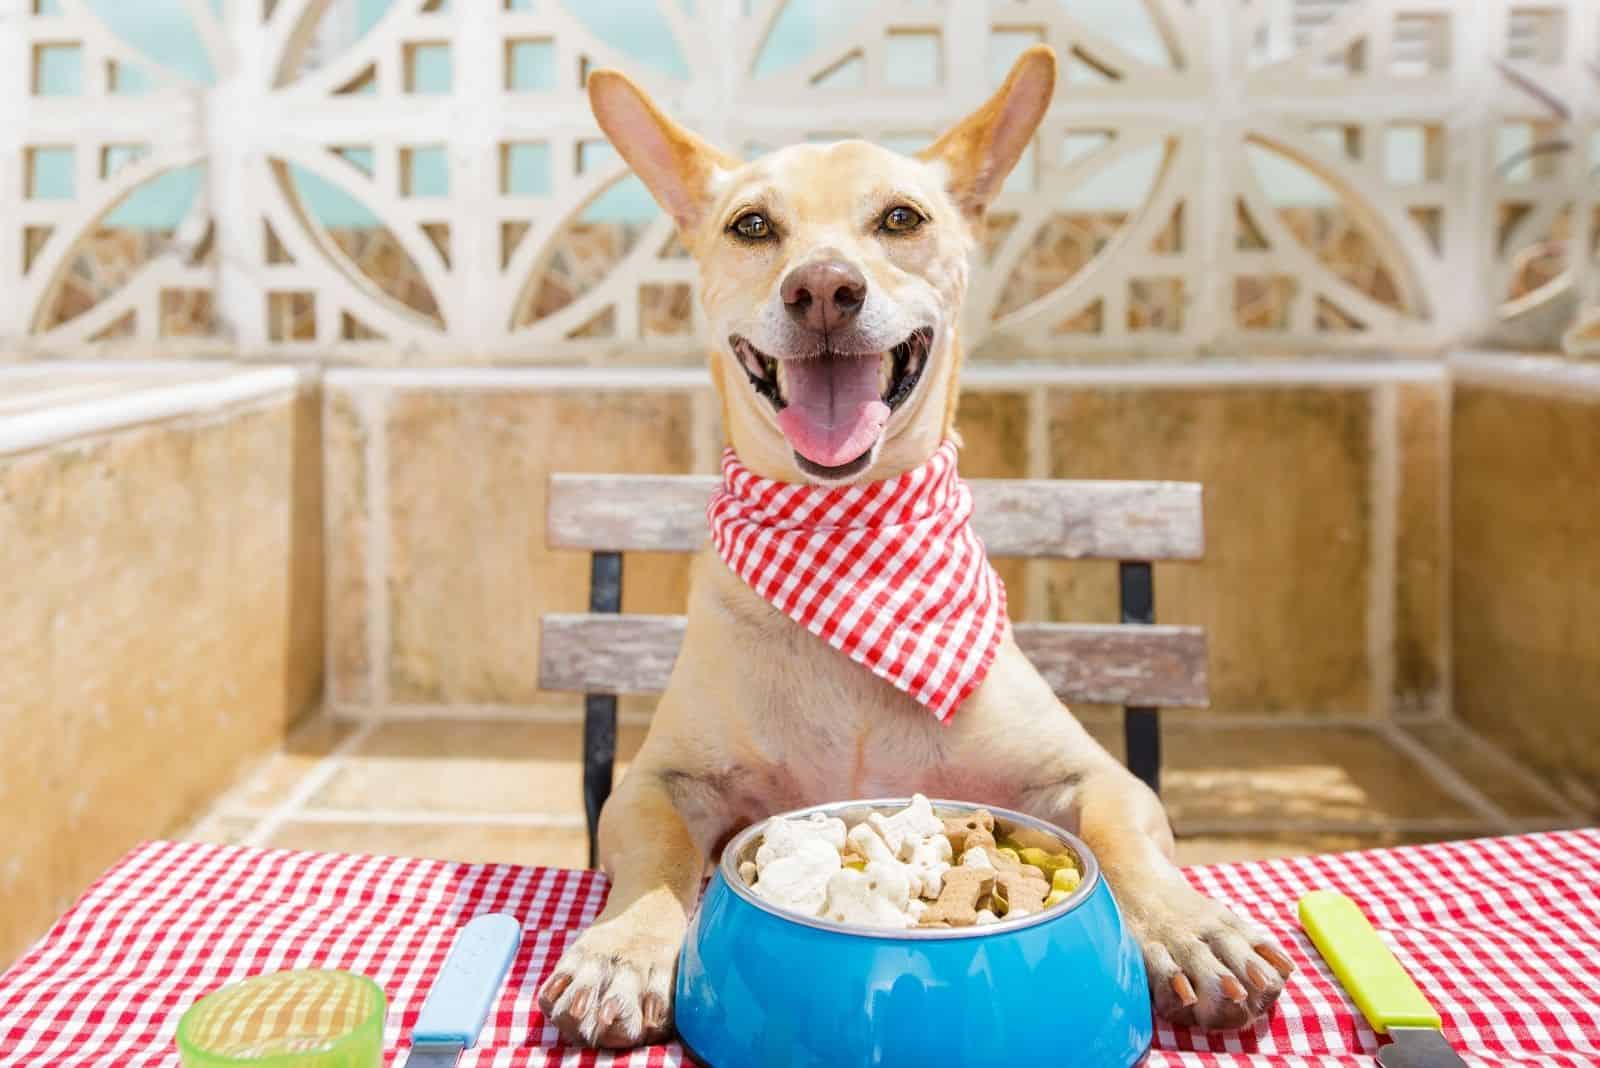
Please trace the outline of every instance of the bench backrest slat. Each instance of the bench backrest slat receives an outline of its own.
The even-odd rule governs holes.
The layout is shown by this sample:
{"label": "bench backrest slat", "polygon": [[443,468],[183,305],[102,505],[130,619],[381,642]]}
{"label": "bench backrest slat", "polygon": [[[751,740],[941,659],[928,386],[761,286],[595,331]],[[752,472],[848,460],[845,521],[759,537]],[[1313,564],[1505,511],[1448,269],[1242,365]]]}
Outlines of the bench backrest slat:
{"label": "bench backrest slat", "polygon": [[[1017,623],[1013,629],[1019,646],[1063,700],[1070,702],[1170,707],[1204,707],[1207,703],[1206,641],[1203,631],[1196,627]],[[540,687],[552,691],[655,695],[664,691],[683,639],[685,623],[683,616],[584,614],[551,614],[544,616],[540,648]]]}
{"label": "bench backrest slat", "polygon": [[[1193,560],[1204,553],[1201,486],[1195,483],[971,479],[975,505],[974,524],[991,556],[1123,560]],[[549,484],[547,541],[551,548],[597,551],[693,551],[707,541],[705,507],[718,481],[714,476],[666,476],[555,474]]]}

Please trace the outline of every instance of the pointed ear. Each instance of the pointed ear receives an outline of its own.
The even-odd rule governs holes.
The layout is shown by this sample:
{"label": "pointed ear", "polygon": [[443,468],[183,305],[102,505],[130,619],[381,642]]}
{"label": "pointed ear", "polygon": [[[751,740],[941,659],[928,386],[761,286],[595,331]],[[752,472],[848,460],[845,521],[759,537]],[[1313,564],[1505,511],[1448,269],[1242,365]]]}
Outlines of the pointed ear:
{"label": "pointed ear", "polygon": [[592,72],[587,80],[591,108],[603,132],[665,211],[671,215],[681,230],[687,231],[699,222],[710,201],[715,170],[733,170],[741,162],[719,151],[668,118],[635,83],[618,71],[605,69]]}
{"label": "pointed ear", "polygon": [[922,160],[942,162],[949,171],[949,189],[964,212],[973,217],[981,216],[1029,144],[1052,99],[1057,67],[1054,51],[1042,44],[1031,47],[1018,58],[1003,85],[983,106],[965,118],[917,156]]}

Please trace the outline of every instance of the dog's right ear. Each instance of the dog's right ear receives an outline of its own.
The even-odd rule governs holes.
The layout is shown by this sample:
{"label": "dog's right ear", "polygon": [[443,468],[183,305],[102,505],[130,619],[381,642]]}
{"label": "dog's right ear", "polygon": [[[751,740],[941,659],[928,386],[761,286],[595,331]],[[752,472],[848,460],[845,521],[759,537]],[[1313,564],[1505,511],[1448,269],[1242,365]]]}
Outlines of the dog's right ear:
{"label": "dog's right ear", "polygon": [[587,85],[592,110],[603,132],[665,211],[674,219],[681,231],[688,232],[699,223],[712,198],[714,180],[718,171],[732,171],[741,162],[713,147],[666,116],[635,83],[619,71],[604,69],[590,73]]}

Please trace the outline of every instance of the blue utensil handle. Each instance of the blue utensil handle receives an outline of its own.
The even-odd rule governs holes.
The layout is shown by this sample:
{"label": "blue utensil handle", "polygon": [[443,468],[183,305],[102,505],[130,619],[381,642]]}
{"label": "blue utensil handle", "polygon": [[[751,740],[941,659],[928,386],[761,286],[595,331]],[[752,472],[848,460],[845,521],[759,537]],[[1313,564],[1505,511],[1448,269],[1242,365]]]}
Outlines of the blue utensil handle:
{"label": "blue utensil handle", "polygon": [[472,919],[462,930],[449,952],[444,966],[426,997],[412,1034],[413,1044],[449,1043],[457,1042],[469,1049],[474,1046],[489,1011],[505,978],[520,942],[521,928],[518,921],[506,914],[486,914]]}

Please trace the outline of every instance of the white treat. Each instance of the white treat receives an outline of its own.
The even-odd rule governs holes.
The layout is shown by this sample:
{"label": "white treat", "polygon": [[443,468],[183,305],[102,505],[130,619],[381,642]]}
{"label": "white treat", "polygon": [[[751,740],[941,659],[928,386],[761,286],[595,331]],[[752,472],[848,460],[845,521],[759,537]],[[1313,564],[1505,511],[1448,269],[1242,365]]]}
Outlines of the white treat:
{"label": "white treat", "polygon": [[759,877],[752,889],[756,894],[774,903],[808,915],[817,916],[825,905],[830,877],[841,870],[841,857],[837,849],[820,837],[799,839],[792,852],[776,857],[770,856],[757,862]]}
{"label": "white treat", "polygon": [[783,857],[795,855],[805,841],[819,841],[825,843],[837,853],[843,850],[845,842],[845,826],[842,820],[824,817],[819,813],[804,819],[788,819],[776,817],[768,820],[763,830],[762,843],[757,852],[755,860],[759,871],[764,872],[767,864]]}
{"label": "white treat", "polygon": [[932,899],[937,898],[942,889],[945,873],[949,871],[952,852],[947,838],[942,832],[928,836],[907,836],[905,864],[912,877],[913,893],[921,897]]}
{"label": "white treat", "polygon": [[[889,820],[898,819],[904,812],[887,819],[869,817],[869,821],[858,825],[850,831],[847,840],[850,846],[870,863],[900,868],[904,871],[913,897],[936,898],[942,888],[944,873],[949,870],[951,853],[949,843],[938,820],[932,821],[939,827],[935,833],[908,832],[905,827],[889,824]],[[899,835],[901,849],[898,853],[882,835],[886,824],[891,832]]]}
{"label": "white treat", "polygon": [[829,878],[826,889],[826,904],[822,913],[825,918],[839,922],[878,927],[911,927],[916,921],[910,910],[910,888],[903,869],[870,861],[863,872],[842,868]]}
{"label": "white treat", "polygon": [[900,860],[874,827],[863,822],[850,830],[847,839],[847,844],[857,853],[871,863],[878,863],[890,866],[900,866]]}
{"label": "white treat", "polygon": [[993,924],[999,922],[999,917],[986,908],[978,911],[976,915],[975,924],[980,926]]}
{"label": "white treat", "polygon": [[739,866],[739,873],[742,879],[748,884],[753,884],[756,880],[758,873],[758,869],[755,863],[751,861],[743,861]]}
{"label": "white treat", "polygon": [[987,870],[995,870],[993,863],[985,850],[981,848],[973,848],[965,851],[960,858],[960,866]]}
{"label": "white treat", "polygon": [[895,855],[901,859],[909,859],[907,844],[909,838],[919,839],[934,835],[942,836],[943,823],[933,812],[930,802],[924,795],[916,794],[908,807],[892,816],[885,817],[879,813],[873,813],[867,817],[867,821],[880,835]]}

